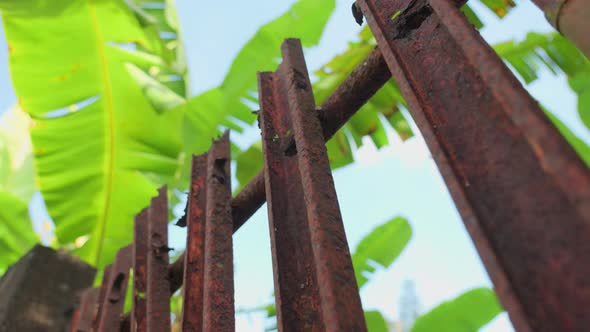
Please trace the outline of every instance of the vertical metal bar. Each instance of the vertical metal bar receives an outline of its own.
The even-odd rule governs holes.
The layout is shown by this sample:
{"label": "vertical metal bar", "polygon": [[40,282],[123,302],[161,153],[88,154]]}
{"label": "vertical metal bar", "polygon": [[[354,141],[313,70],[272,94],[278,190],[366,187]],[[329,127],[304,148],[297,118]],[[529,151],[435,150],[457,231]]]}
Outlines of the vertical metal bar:
{"label": "vertical metal bar", "polygon": [[148,332],[163,332],[170,331],[171,326],[170,315],[170,288],[167,270],[169,264],[167,231],[168,221],[168,212],[166,192],[165,186],[158,190],[158,196],[152,199],[151,204],[148,208],[148,236],[147,246],[148,250],[147,259],[146,307],[147,311],[146,323]]}
{"label": "vertical metal bar", "polygon": [[72,331],[79,332],[88,332],[92,329],[92,324],[96,316],[97,312],[98,302],[99,288],[91,288],[86,290],[81,294],[80,298],[79,313],[79,317],[75,325],[72,325]]}
{"label": "vertical metal bar", "polygon": [[125,302],[126,292],[128,284],[128,278],[131,265],[132,246],[130,245],[119,250],[114,261],[101,308],[101,312],[98,321],[97,331],[118,331],[119,329],[121,316]]}
{"label": "vertical metal bar", "polygon": [[284,152],[284,144],[280,144],[279,138],[284,138],[289,130],[289,120],[284,99],[276,100],[274,93],[276,78],[273,73],[260,73],[258,77],[261,108],[260,119],[263,136],[266,188],[273,265],[278,331],[307,331],[324,329],[320,308],[319,291],[315,276],[309,230],[307,223],[303,190],[299,176],[297,158],[286,156]]}
{"label": "vertical metal bar", "polygon": [[192,163],[190,192],[188,197],[187,222],[187,239],[184,262],[183,287],[183,305],[182,330],[186,332],[197,331],[201,329],[203,325],[203,306],[204,256],[204,230],[206,218],[205,213],[206,208],[207,154],[197,156],[193,156]]}
{"label": "vertical metal bar", "polygon": [[71,318],[69,328],[66,330],[69,330],[71,332],[76,332],[77,330],[77,326],[80,319],[80,312],[81,310],[79,306],[75,308]]}
{"label": "vertical metal bar", "polygon": [[130,318],[131,318],[129,314],[126,314],[120,317],[119,332],[130,332],[131,330],[131,322]]}
{"label": "vertical metal bar", "polygon": [[97,301],[97,309],[92,325],[92,330],[97,331],[99,321],[103,309],[103,305],[104,301],[107,291],[113,265],[109,264],[104,268],[103,273],[101,285],[99,289],[99,293]]}
{"label": "vertical metal bar", "polygon": [[208,332],[235,331],[234,304],[233,264],[233,243],[232,239],[233,227],[231,212],[231,185],[229,132],[226,132],[219,140],[214,143],[207,154],[206,205],[205,215],[206,219],[204,234],[204,264],[203,331]]}
{"label": "vertical metal bar", "polygon": [[366,327],[357,286],[324,143],[324,138],[317,114],[300,42],[295,39],[287,39],[282,45],[283,61],[276,73],[259,73],[259,89],[261,104],[260,118],[263,135],[266,187],[275,277],[275,292],[280,331],[321,330],[330,331],[365,331]]}
{"label": "vertical metal bar", "polygon": [[[323,129],[325,140],[329,139],[359,110],[361,106],[375,94],[391,77],[390,73],[379,49],[375,49],[367,57],[342,83],[321,106],[318,113]],[[264,174],[261,170],[232,200],[232,211],[234,234],[266,201]],[[170,266],[169,273],[171,284],[171,288],[174,292],[181,286],[184,263],[184,254],[181,254],[175,262]]]}
{"label": "vertical metal bar", "polygon": [[147,277],[146,273],[147,265],[146,267],[147,260],[148,248],[147,244],[148,238],[148,210],[144,209],[135,217],[134,228],[133,259],[133,303],[131,311],[131,316],[130,323],[132,332],[144,332],[147,330],[146,323],[146,298],[145,300]]}
{"label": "vertical metal bar", "polygon": [[409,105],[413,116],[427,142],[483,261],[495,285],[500,299],[518,331],[583,331],[590,325],[590,282],[590,175],[587,168],[543,113],[537,104],[451,1],[443,0],[357,0],[376,38],[386,61]]}
{"label": "vertical metal bar", "polygon": [[[322,126],[325,141],[329,140],[391,77],[390,73],[379,49],[374,49],[365,59],[336,89],[317,110]],[[232,200],[232,213],[235,233],[266,201],[264,172],[260,171]]]}

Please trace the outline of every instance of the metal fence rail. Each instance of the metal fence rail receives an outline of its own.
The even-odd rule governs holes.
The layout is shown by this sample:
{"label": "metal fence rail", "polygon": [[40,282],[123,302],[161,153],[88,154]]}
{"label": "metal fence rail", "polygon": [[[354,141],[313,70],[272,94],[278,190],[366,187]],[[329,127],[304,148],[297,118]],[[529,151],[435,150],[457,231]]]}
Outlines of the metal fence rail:
{"label": "metal fence rail", "polygon": [[[461,4],[442,0],[390,1],[358,0],[385,59],[399,86],[443,176],[467,228],[494,283],[500,300],[509,313],[514,326],[520,331],[584,331],[590,323],[590,278],[590,240],[590,174],[586,166],[547,118],[537,103],[456,7]],[[393,20],[392,15],[399,11],[403,13]]]}
{"label": "metal fence rail", "polygon": [[[531,97],[457,8],[464,2],[443,0],[358,0],[358,4],[376,38],[378,47],[317,110],[299,41],[288,39],[283,45],[283,62],[275,73],[259,73],[260,117],[265,167],[233,200],[230,194],[229,137],[227,133],[204,155],[194,157],[187,212],[187,250],[177,261],[168,266],[166,188],[162,188],[150,206],[136,217],[133,245],[121,250],[112,266],[106,267],[101,287],[83,294],[70,331],[113,331],[114,326],[123,331],[168,331],[170,327],[169,296],[183,285],[182,331],[234,331],[232,234],[267,200],[279,331],[366,331],[361,305],[324,144],[387,80],[394,76],[429,147],[494,284],[499,297],[518,331],[584,331],[590,324],[590,281],[590,172]],[[130,314],[123,314],[123,300],[130,267],[133,271],[133,302]]]}
{"label": "metal fence rail", "polygon": [[188,231],[184,275],[182,331],[200,331],[212,332],[234,331],[234,317],[233,259],[232,242],[233,229],[230,204],[231,198],[230,152],[229,131],[222,138],[214,143],[207,154],[193,158],[192,175],[187,214]]}
{"label": "metal fence rail", "polygon": [[268,204],[274,271],[274,279],[277,308],[278,328],[282,331],[366,331],[362,308],[337,199],[321,128],[315,109],[315,104],[301,46],[298,40],[288,39],[282,45],[283,61],[275,73],[259,73],[260,122],[264,154],[266,195]]}

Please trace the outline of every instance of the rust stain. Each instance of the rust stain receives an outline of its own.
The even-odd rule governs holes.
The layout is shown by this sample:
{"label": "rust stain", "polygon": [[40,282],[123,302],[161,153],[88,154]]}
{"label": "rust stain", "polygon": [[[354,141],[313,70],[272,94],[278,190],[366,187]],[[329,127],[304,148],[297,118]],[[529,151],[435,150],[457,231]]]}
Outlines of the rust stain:
{"label": "rust stain", "polygon": [[[286,39],[282,47],[283,61],[275,73],[259,73],[259,98],[261,105],[259,120],[262,129],[266,184],[274,271],[278,329],[284,331],[366,331],[366,327],[356,281],[342,223],[324,141],[325,137],[316,108],[300,42],[295,39]],[[284,146],[296,146],[292,153],[285,153]],[[288,140],[295,140],[291,145]]]}
{"label": "rust stain", "polygon": [[[590,273],[590,197],[590,173],[585,165],[502,61],[469,23],[458,8],[462,1],[432,0],[358,0],[386,61],[408,104],[410,110],[428,145],[494,284],[501,301],[518,331],[583,331],[589,326],[590,284],[587,277]],[[431,13],[408,33],[399,33],[406,14],[427,11]],[[390,16],[402,8],[412,8],[411,12],[404,12],[392,23]]]}

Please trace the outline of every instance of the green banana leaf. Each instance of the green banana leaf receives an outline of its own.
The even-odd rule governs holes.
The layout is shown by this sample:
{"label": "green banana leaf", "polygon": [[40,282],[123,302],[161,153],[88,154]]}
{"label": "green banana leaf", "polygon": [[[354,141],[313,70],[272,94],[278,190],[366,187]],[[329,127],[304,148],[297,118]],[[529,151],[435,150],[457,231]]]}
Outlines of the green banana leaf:
{"label": "green banana leaf", "polygon": [[8,266],[14,263],[36,243],[40,241],[33,230],[31,222],[29,218],[27,203],[24,202],[17,197],[5,191],[0,191],[0,206],[3,206],[0,210],[0,249],[2,253],[0,257],[0,275],[3,274]]}
{"label": "green banana leaf", "polygon": [[586,127],[590,129],[590,62],[574,45],[556,32],[543,34],[537,33],[529,33],[523,41],[509,41],[495,45],[494,49],[523,79],[527,84],[536,80],[540,69],[545,68],[556,74],[561,72],[566,75],[570,86],[578,97],[578,114]]}
{"label": "green banana leaf", "polygon": [[372,332],[388,332],[389,330],[387,322],[383,316],[379,311],[364,311],[365,320],[367,325],[367,331]]}
{"label": "green banana leaf", "polygon": [[425,314],[418,318],[410,332],[477,332],[482,327],[487,324],[503,311],[499,303],[493,290],[486,288],[478,288],[466,292],[452,300],[444,302]]}
{"label": "green banana leaf", "polygon": [[57,239],[62,245],[74,242],[79,244],[88,241],[75,251],[85,260],[100,267],[111,261],[117,249],[131,241],[133,216],[149,203],[149,199],[156,194],[156,188],[175,174],[181,149],[181,136],[178,129],[182,126],[183,114],[177,111],[160,112],[144,95],[145,91],[126,70],[128,64],[134,64],[139,68],[146,65],[156,75],[160,68],[171,70],[169,50],[160,38],[157,24],[134,9],[131,2],[116,0],[91,1],[73,0],[58,0],[49,2],[40,0],[26,0],[18,1],[0,0],[5,33],[10,50],[9,57],[12,80],[20,105],[32,118],[31,133],[36,169],[36,179],[54,223]]}
{"label": "green banana leaf", "polygon": [[[400,107],[405,107],[405,103],[394,81],[390,81],[370,99],[331,140],[326,143],[330,165],[334,169],[348,165],[354,161],[350,137],[357,147],[361,147],[364,135],[370,137],[376,146],[380,148],[389,144],[386,132],[386,126],[392,128],[403,141],[411,137],[413,133],[408,123],[400,111]],[[349,43],[349,47],[342,53],[336,56],[326,64],[314,72],[316,79],[313,83],[314,96],[317,105],[321,105],[337,88],[346,78],[366,57],[374,48],[376,44],[368,28],[364,28],[359,35],[360,41]],[[238,190],[248,183],[250,179],[262,169],[263,163],[261,151],[258,146],[252,146],[237,155],[237,178],[239,182]],[[257,98],[251,96],[250,101],[257,102]]]}
{"label": "green banana leaf", "polygon": [[3,113],[0,119],[0,190],[8,192],[22,201],[26,203],[30,201],[35,190],[32,149],[30,138],[28,132],[30,121],[29,117],[18,107],[14,107]]}
{"label": "green banana leaf", "polygon": [[[348,165],[354,161],[349,136],[354,142],[357,148],[363,145],[362,138],[366,136],[370,137],[376,147],[380,148],[389,144],[386,132],[385,123],[395,130],[401,139],[405,140],[413,136],[412,130],[400,111],[400,107],[406,107],[405,102],[396,84],[391,79],[359,110],[327,144],[330,163],[333,169]],[[359,66],[366,57],[375,47],[376,43],[369,29],[365,27],[360,33],[358,42],[351,42],[346,51],[334,57],[331,61],[315,72],[315,76],[319,79],[313,84],[316,101],[318,105],[324,102],[337,88],[355,68]]]}
{"label": "green banana leaf", "polygon": [[[391,80],[370,99],[331,140],[326,143],[330,164],[333,170],[354,163],[352,140],[357,148],[363,145],[363,137],[368,135],[378,149],[390,143],[386,134],[387,127],[391,127],[403,141],[410,139],[414,134],[399,108],[408,108],[395,82]],[[314,73],[316,80],[312,83],[316,105],[321,105],[376,46],[376,42],[367,26],[360,32],[358,41],[350,42],[348,48],[342,53],[337,55]],[[242,52],[232,67],[241,69],[253,74],[239,79],[230,78],[232,74],[239,75],[240,71],[232,70],[223,84],[237,90],[240,86],[241,99],[254,103],[258,102],[254,90],[255,86],[254,81],[255,64],[266,70],[273,70],[278,62],[280,39],[276,39],[272,48],[266,48],[264,52],[273,55],[262,60],[255,62],[256,56],[256,47],[263,47],[263,42],[249,44],[253,48]],[[262,155],[259,147],[253,146],[237,154],[237,177],[239,184],[237,192],[247,184],[263,167]],[[235,110],[232,116],[247,123],[252,123],[254,117],[250,115],[251,109],[239,102],[230,105],[223,101],[221,93],[209,91],[208,94],[219,95],[217,102],[209,102],[207,106],[218,110],[215,114],[223,112],[222,108]],[[502,18],[515,4],[511,1],[482,0],[482,3]],[[468,5],[463,5],[462,10],[473,25],[478,29],[483,27],[483,23],[476,14]],[[263,34],[261,29],[254,39],[265,40],[259,37]],[[202,118],[201,114],[195,118]],[[252,67],[247,69],[246,64]],[[243,67],[237,65],[244,63]]]}
{"label": "green banana leaf", "polygon": [[[370,262],[375,263],[385,268],[389,267],[399,256],[411,238],[412,232],[411,226],[405,218],[400,217],[396,217],[381,225],[376,227],[360,241],[351,257],[359,289],[363,287],[370,279],[370,273],[374,272],[375,268],[371,266]],[[387,322],[379,311],[365,311],[365,318],[370,331],[387,331]],[[269,304],[249,309],[239,310],[238,313],[265,312],[270,326],[267,330],[271,331],[276,330],[276,308],[274,302]]]}
{"label": "green banana leaf", "polygon": [[479,1],[483,4],[495,14],[499,17],[502,18],[513,8],[517,6],[516,5],[514,1],[510,0],[481,0]]}
{"label": "green banana leaf", "polygon": [[399,256],[410,240],[412,235],[412,228],[406,219],[401,217],[396,217],[373,229],[370,234],[364,237],[360,242],[352,255],[352,260],[356,278],[359,289],[363,287],[369,280],[370,274],[376,270],[370,262],[376,263],[384,268],[389,267]]}
{"label": "green banana leaf", "polygon": [[28,211],[28,204],[34,191],[33,167],[30,140],[28,134],[28,117],[16,107],[2,114],[0,118],[0,242],[0,276],[4,273],[7,267],[15,262],[35,244],[39,241],[37,234],[34,232]]}
{"label": "green banana leaf", "polygon": [[235,192],[239,192],[261,169],[263,163],[263,159],[262,146],[261,142],[256,142],[247,149],[238,153],[235,158],[236,164],[236,177],[239,184]]}
{"label": "green banana leaf", "polygon": [[[285,13],[258,29],[254,36],[244,45],[232,63],[228,72],[221,85],[188,100],[186,104],[180,106],[186,113],[186,120],[184,126],[185,155],[190,156],[191,153],[202,153],[209,147],[211,139],[219,135],[221,126],[240,132],[247,126],[253,124],[256,118],[250,105],[257,104],[257,72],[268,71],[274,71],[280,62],[281,50],[281,44],[285,38],[300,38],[303,47],[311,47],[318,43],[325,27],[335,7],[335,1],[298,0]],[[238,161],[238,168],[253,176],[262,168],[262,158],[255,163],[241,166]],[[178,187],[184,188],[181,183],[187,183],[190,166],[189,158],[186,158]],[[246,184],[251,177],[242,176],[240,171],[238,175],[240,187]]]}

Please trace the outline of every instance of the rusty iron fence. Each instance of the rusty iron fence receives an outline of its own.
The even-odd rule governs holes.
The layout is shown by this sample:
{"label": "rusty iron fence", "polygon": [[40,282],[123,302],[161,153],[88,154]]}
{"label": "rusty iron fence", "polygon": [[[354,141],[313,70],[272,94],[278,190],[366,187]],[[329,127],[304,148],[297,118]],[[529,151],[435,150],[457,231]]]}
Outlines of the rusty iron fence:
{"label": "rusty iron fence", "polygon": [[[260,118],[265,167],[235,198],[231,198],[229,133],[216,141],[205,155],[193,157],[191,181],[186,213],[187,235],[186,251],[172,264],[168,264],[167,228],[168,216],[165,187],[135,219],[134,244],[119,250],[114,263],[105,269],[101,287],[83,292],[70,331],[170,331],[170,295],[183,286],[182,331],[234,331],[232,236],[266,200],[268,205],[278,325],[279,331],[365,331],[366,327],[324,142],[331,138],[370,97],[393,76],[397,82],[426,141],[489,274],[499,298],[517,331],[584,331],[590,328],[590,173],[588,169],[501,60],[458,9],[464,1],[434,0],[357,0],[358,4],[377,40],[378,47],[364,60],[320,107],[316,107],[300,41],[287,38],[282,47],[283,61],[275,73],[259,73]],[[122,313],[130,270],[133,277],[133,301],[130,313]]]}

